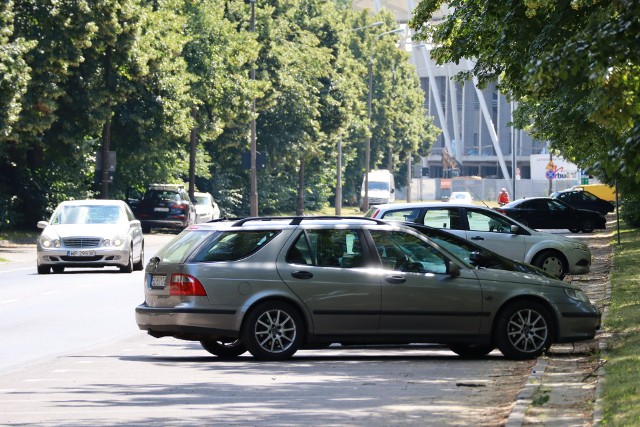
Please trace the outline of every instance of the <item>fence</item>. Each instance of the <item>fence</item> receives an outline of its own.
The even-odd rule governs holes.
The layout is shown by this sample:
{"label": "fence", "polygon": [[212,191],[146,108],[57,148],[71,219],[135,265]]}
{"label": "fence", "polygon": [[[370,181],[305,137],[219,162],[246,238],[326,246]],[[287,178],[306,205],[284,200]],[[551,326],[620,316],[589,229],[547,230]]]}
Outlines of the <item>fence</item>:
{"label": "fence", "polygon": [[[446,180],[438,178],[423,178],[412,178],[411,195],[411,201],[419,201],[440,200],[455,191],[465,191],[471,193],[474,200],[495,201],[501,188],[506,188],[512,201],[518,198],[549,195],[549,180],[516,179],[516,190],[514,196],[512,186],[514,181],[502,179],[475,179],[455,178]],[[579,180],[571,179],[551,180],[551,191],[560,191],[580,184]],[[407,191],[406,187],[397,190],[397,198],[407,200]]]}

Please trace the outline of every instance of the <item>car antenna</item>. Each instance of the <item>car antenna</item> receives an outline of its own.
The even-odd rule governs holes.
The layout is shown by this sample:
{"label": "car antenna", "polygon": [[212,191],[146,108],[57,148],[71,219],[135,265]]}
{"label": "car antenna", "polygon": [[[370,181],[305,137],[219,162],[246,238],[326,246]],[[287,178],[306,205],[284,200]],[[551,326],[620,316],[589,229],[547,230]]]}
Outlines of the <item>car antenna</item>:
{"label": "car antenna", "polygon": [[491,209],[485,202],[482,198],[479,198],[475,192],[467,185],[465,183],[465,186],[473,195],[475,197],[482,202],[484,206],[490,209]]}

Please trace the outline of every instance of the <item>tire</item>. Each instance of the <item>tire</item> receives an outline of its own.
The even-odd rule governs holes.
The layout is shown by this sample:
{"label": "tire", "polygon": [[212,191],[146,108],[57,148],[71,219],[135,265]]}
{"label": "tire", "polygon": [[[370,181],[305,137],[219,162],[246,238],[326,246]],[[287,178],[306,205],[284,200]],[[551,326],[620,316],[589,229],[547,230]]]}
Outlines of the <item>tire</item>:
{"label": "tire", "polygon": [[63,273],[65,268],[62,266],[53,266],[52,269],[54,274],[59,274]]}
{"label": "tire", "polygon": [[595,227],[593,220],[589,219],[584,219],[581,223],[581,228],[582,232],[587,233],[591,233],[594,231]]}
{"label": "tire", "polygon": [[50,274],[51,268],[48,266],[42,266],[38,265],[37,268],[37,273],[40,274]]}
{"label": "tire", "polygon": [[571,228],[568,230],[572,233],[579,233],[581,230],[578,228]]}
{"label": "tire", "polygon": [[491,344],[484,345],[464,344],[453,344],[449,346],[450,350],[457,354],[461,357],[467,359],[479,359],[483,358],[489,354],[489,353],[495,349],[495,345]]}
{"label": "tire", "polygon": [[287,360],[298,350],[305,334],[305,329],[301,315],[293,306],[285,302],[277,301],[266,301],[256,306],[249,312],[243,325],[241,339],[250,353],[258,360],[272,361]]}
{"label": "tire", "polygon": [[232,359],[237,357],[246,352],[247,350],[241,340],[234,338],[223,338],[218,340],[203,340],[199,342],[206,351],[222,359]]}
{"label": "tire", "polygon": [[494,338],[496,345],[506,358],[516,360],[534,359],[541,355],[552,343],[555,329],[552,318],[547,309],[539,302],[523,300],[512,303],[500,312],[495,325]]}
{"label": "tire", "polygon": [[535,256],[532,263],[535,266],[540,268],[546,272],[560,279],[562,279],[568,272],[567,264],[563,257],[558,252],[546,250]]}
{"label": "tire", "polygon": [[149,234],[151,231],[151,227],[147,225],[142,225],[141,227],[143,234]]}
{"label": "tire", "polygon": [[133,248],[131,245],[129,253],[128,261],[127,265],[120,267],[120,272],[123,273],[131,273],[133,270]]}
{"label": "tire", "polygon": [[142,245],[140,253],[140,258],[133,266],[133,270],[136,271],[140,271],[144,269],[144,243],[140,244]]}

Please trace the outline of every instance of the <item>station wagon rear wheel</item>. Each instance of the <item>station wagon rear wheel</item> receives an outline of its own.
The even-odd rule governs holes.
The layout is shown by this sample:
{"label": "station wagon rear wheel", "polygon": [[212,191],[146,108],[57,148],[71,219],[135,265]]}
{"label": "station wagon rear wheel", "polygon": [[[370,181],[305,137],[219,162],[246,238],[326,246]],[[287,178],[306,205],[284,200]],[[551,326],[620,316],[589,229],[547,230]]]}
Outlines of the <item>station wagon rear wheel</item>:
{"label": "station wagon rear wheel", "polygon": [[205,350],[214,355],[224,359],[230,359],[235,358],[246,352],[247,350],[241,340],[234,338],[223,338],[216,340],[203,340],[199,342]]}
{"label": "station wagon rear wheel", "polygon": [[538,357],[551,345],[554,332],[552,317],[544,306],[534,301],[518,301],[505,308],[500,314],[495,324],[494,336],[497,346],[506,358],[515,360],[532,359]]}
{"label": "station wagon rear wheel", "polygon": [[251,354],[258,360],[285,360],[289,358],[299,349],[305,332],[302,318],[298,311],[291,305],[285,302],[277,301],[267,301],[256,306],[249,312],[243,325],[242,340]]}

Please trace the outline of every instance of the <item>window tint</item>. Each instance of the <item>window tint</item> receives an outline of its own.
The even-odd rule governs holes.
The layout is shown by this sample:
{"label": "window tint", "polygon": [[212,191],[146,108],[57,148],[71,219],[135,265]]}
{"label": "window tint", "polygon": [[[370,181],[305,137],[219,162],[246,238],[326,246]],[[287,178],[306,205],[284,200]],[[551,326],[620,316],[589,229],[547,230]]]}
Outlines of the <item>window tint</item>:
{"label": "window tint", "polygon": [[404,232],[390,231],[371,230],[371,234],[384,268],[389,270],[420,273],[446,273],[447,269],[446,258],[434,247],[425,242],[416,236]]}
{"label": "window tint", "polygon": [[321,267],[334,267],[349,268],[358,267],[363,265],[362,253],[359,234],[357,230],[343,229],[322,229],[320,230],[307,230],[299,235],[296,241],[287,254],[286,258],[286,262],[294,264],[304,264],[313,265]]}
{"label": "window tint", "polygon": [[163,262],[176,263],[183,262],[186,257],[192,250],[211,234],[207,231],[184,231],[173,239],[156,254]]}
{"label": "window tint", "polygon": [[204,245],[204,246],[194,258],[194,261],[201,262],[226,261],[234,261],[248,256],[257,251],[278,234],[278,231],[272,230],[261,230],[257,231],[225,231],[215,233],[212,239]]}
{"label": "window tint", "polygon": [[382,217],[386,220],[392,220],[407,221],[411,222],[415,220],[419,216],[420,212],[419,207],[414,209],[408,209],[389,211],[385,213]]}
{"label": "window tint", "polygon": [[467,210],[467,217],[469,225],[469,230],[474,231],[505,233],[511,233],[511,223],[503,217],[479,211]]}
{"label": "window tint", "polygon": [[462,229],[458,208],[451,209],[430,209],[425,213],[424,224],[436,228],[458,229]]}

